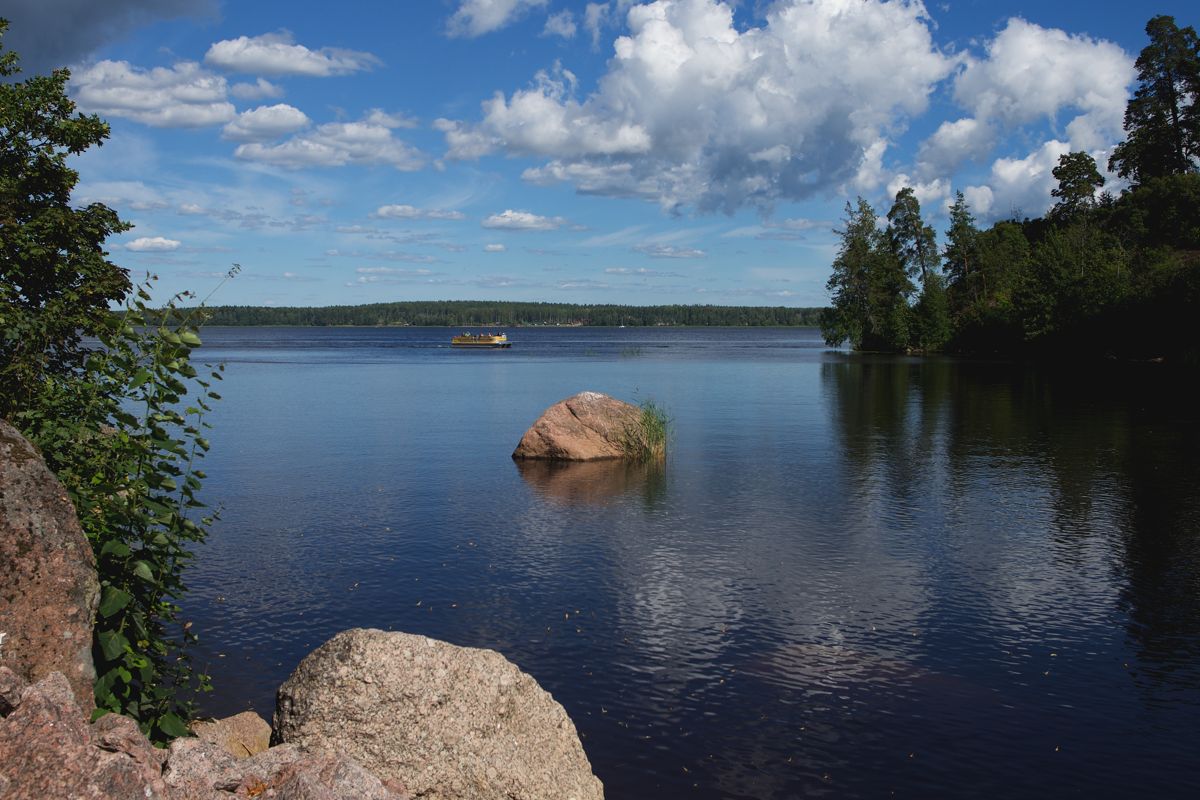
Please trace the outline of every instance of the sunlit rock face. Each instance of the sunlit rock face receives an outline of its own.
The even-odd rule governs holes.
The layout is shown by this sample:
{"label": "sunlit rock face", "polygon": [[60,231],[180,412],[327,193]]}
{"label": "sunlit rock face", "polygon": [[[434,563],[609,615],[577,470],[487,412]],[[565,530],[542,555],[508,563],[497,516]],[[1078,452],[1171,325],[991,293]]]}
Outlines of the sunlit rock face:
{"label": "sunlit rock face", "polygon": [[339,753],[354,759],[384,780],[401,781],[413,796],[435,800],[482,800],[502,797],[517,800],[600,800],[604,789],[593,773],[574,726],[564,709],[528,675],[495,651],[461,647],[421,636],[370,629],[354,629],[342,632],[306,657],[279,690],[274,728],[277,739],[316,752]]}
{"label": "sunlit rock face", "polygon": [[628,437],[640,418],[641,411],[638,407],[597,392],[585,391],[550,406],[526,432],[513,453],[513,459],[535,459],[577,461],[590,461],[625,458],[628,451]]}

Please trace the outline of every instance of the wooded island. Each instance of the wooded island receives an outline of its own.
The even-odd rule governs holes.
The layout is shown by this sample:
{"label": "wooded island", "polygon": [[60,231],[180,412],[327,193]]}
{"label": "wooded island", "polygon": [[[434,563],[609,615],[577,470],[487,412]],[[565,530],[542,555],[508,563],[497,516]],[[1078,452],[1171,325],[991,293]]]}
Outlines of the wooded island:
{"label": "wooded island", "polygon": [[840,247],[828,284],[833,304],[822,316],[821,328],[830,345],[848,341],[854,349],[892,352],[941,351],[1029,356],[1058,355],[1200,361],[1195,315],[1200,303],[1200,42],[1193,27],[1179,28],[1171,16],[1156,16],[1145,27],[1150,42],[1137,59],[1139,85],[1128,104],[1124,123],[1127,139],[1112,150],[1107,168],[1129,184],[1117,197],[1099,190],[1106,184],[1092,155],[1081,151],[1062,154],[1054,171],[1056,204],[1044,217],[1002,220],[980,231],[962,191],[955,196],[942,250],[937,249],[934,230],[923,222],[913,188],[900,189],[881,230],[874,207],[861,197],[846,206]]}

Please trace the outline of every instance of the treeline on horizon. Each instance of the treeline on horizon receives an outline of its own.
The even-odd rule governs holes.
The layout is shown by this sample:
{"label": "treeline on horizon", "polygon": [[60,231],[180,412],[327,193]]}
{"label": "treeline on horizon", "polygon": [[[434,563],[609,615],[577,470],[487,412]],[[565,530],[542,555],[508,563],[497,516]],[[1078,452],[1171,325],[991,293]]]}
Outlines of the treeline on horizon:
{"label": "treeline on horizon", "polygon": [[962,192],[956,195],[941,251],[932,228],[924,223],[912,188],[900,189],[881,229],[874,207],[860,197],[855,204],[847,203],[839,250],[828,285],[833,303],[822,316],[821,329],[830,345],[848,341],[854,349],[893,352],[951,352],[1028,357],[1068,356],[1157,359],[1200,365],[1197,315],[1200,310],[1200,42],[1193,27],[1179,28],[1171,16],[1155,16],[1145,27],[1150,41],[1136,61],[1139,83],[1127,107],[1124,123],[1127,139],[1113,149],[1107,168],[1129,182],[1118,197],[1101,190],[1106,181],[1087,152],[1064,153],[1054,171],[1056,204],[1043,218],[1002,220],[981,231]]}
{"label": "treeline on horizon", "polygon": [[316,307],[213,306],[206,309],[206,324],[214,326],[419,326],[478,327],[584,325],[591,326],[813,326],[819,324],[822,308],[807,308],[695,305],[632,306],[616,305],[592,305],[499,301],[405,301],[375,304]]}

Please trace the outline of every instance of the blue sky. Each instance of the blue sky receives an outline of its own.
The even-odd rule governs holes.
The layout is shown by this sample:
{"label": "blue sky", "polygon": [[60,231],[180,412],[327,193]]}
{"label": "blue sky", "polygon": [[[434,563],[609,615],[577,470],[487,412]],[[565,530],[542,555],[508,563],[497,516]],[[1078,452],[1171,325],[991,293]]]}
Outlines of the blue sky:
{"label": "blue sky", "polygon": [[112,257],[135,273],[156,272],[160,294],[190,289],[205,295],[235,261],[244,270],[210,301],[218,304],[327,305],[422,299],[502,299],[589,303],[696,303],[822,306],[843,205],[860,193],[885,214],[898,187],[913,185],[928,219],[943,230],[946,202],[961,189],[980,221],[1041,213],[1050,205],[1051,171],[1061,153],[1086,149],[1103,166],[1117,141],[1147,18],[1160,12],[1192,25],[1191,4],[1167,1],[1145,11],[1129,3],[954,2],[930,4],[868,0],[686,0],[575,2],[564,0],[421,0],[402,3],[184,0],[7,0],[3,14],[13,22],[5,46],[20,52],[26,72],[70,65],[74,100],[111,123],[111,141],[75,161],[81,175],[75,202],[107,202],[137,227],[110,242]]}

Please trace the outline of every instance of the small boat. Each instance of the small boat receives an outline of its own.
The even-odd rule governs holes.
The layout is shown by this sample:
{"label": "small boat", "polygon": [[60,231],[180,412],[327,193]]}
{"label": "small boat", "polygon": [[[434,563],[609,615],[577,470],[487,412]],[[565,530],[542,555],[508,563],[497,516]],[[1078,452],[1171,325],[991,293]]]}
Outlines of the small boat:
{"label": "small boat", "polygon": [[509,348],[511,344],[504,333],[484,333],[474,334],[465,332],[460,335],[452,336],[451,347],[478,348]]}

